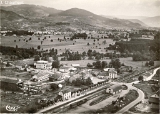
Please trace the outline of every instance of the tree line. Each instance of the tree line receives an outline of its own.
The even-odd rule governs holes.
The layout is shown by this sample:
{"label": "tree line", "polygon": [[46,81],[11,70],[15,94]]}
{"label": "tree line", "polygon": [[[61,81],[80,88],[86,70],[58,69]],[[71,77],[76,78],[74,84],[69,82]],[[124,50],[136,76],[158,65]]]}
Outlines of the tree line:
{"label": "tree line", "polygon": [[34,33],[35,32],[31,32],[23,30],[17,30],[15,31],[8,32],[7,31],[6,36],[11,36],[15,34],[16,35],[26,35],[24,36],[29,35],[33,35]]}
{"label": "tree line", "polygon": [[18,57],[17,59],[24,59],[32,57],[36,54],[40,54],[40,52],[38,52],[33,48],[28,49],[24,48],[18,48],[16,45],[16,48],[12,47],[0,46],[0,52],[4,55],[14,55]]}

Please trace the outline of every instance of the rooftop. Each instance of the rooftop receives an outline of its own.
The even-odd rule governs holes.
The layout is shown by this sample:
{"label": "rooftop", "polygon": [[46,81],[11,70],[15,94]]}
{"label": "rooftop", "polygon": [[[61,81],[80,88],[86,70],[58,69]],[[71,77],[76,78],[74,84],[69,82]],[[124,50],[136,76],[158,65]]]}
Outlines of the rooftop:
{"label": "rooftop", "polygon": [[119,90],[122,89],[122,85],[118,84],[114,85],[113,85],[109,88],[113,89],[114,92]]}
{"label": "rooftop", "polygon": [[37,61],[37,64],[47,64],[49,62],[47,61],[39,60],[41,61]]}
{"label": "rooftop", "polygon": [[64,94],[72,91],[69,89],[64,90],[60,91]]}

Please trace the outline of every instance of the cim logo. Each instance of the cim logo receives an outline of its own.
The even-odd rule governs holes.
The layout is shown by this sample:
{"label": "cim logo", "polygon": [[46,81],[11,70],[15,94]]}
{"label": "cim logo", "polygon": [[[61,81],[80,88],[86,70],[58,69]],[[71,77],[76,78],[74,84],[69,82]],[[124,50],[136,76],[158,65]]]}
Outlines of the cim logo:
{"label": "cim logo", "polygon": [[17,106],[13,106],[7,105],[6,108],[7,111],[13,111],[15,112],[21,107]]}

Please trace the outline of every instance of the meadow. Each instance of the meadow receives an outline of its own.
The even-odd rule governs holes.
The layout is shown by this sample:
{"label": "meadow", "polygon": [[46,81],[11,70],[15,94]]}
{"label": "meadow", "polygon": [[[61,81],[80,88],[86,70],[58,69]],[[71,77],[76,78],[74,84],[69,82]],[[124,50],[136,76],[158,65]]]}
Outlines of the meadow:
{"label": "meadow", "polygon": [[[108,47],[110,43],[111,44],[113,44],[116,42],[111,39],[99,39],[99,42],[96,38],[94,42],[94,39],[85,39],[87,40],[81,39],[75,39],[72,41],[71,42],[69,35],[68,37],[66,36],[65,38],[67,39],[65,42],[64,37],[64,35],[50,35],[50,38],[49,35],[44,35],[46,36],[39,36],[41,37],[35,36],[22,36],[24,37],[16,36],[2,36],[1,39],[1,45],[3,46],[7,46],[16,47],[16,45],[20,48],[32,48],[32,47],[36,49],[40,45],[41,48],[38,50],[48,50],[52,48],[58,49],[58,54],[60,54],[66,50],[67,49],[68,49],[74,52],[78,51],[79,52],[88,51],[88,49],[90,49],[95,50],[99,52],[104,53],[106,52],[104,48]],[[102,42],[106,40],[106,44],[105,44]],[[98,36],[100,37],[103,35],[101,34]],[[46,38],[46,39],[43,38],[47,37]],[[31,40],[28,39],[32,38],[31,39]],[[40,38],[40,40],[37,39]],[[50,41],[53,40],[53,42]],[[86,44],[90,43],[89,44],[89,45]],[[57,39],[59,38],[60,40]],[[42,40],[42,45],[41,43]],[[94,44],[92,43],[96,43]],[[29,42],[26,42],[27,41]]]}

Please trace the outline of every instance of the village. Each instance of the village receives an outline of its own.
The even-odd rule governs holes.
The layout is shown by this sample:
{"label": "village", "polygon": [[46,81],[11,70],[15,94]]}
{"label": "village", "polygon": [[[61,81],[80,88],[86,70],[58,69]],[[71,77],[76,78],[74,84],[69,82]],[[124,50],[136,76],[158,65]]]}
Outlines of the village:
{"label": "village", "polygon": [[[11,55],[3,55],[1,52],[1,96],[4,100],[2,98],[2,110],[5,110],[5,105],[9,103],[9,104],[23,106],[30,106],[26,109],[22,108],[18,111],[31,112],[35,112],[44,108],[52,105],[56,107],[60,103],[62,104],[68,101],[73,99],[77,99],[82,96],[87,99],[80,100],[81,104],[85,103],[89,99],[89,95],[93,92],[97,98],[97,94],[96,91],[106,91],[101,95],[104,95],[99,102],[105,100],[110,96],[121,93],[125,86],[125,84],[113,84],[112,82],[124,83],[128,83],[136,81],[140,81],[148,77],[153,73],[153,69],[159,66],[159,61],[149,61],[137,62],[131,61],[131,53],[127,53],[127,56],[125,58],[123,53],[113,50],[109,44],[105,45],[105,47],[108,46],[109,53],[104,56],[104,55],[95,51],[89,50],[94,48],[90,46],[87,54],[82,55],[75,52],[73,52],[77,50],[72,47],[72,48],[68,50],[64,49],[63,51],[61,44],[61,49],[51,48],[46,51],[42,48],[38,48],[39,52],[34,51],[36,55],[32,57],[24,59],[17,56]],[[36,36],[36,39],[40,37],[45,39],[52,38],[52,35],[38,35],[42,32],[40,32],[36,35],[32,36],[31,40],[34,42]],[[112,43],[113,47],[115,43],[112,38],[106,38],[106,41],[110,41],[112,39]],[[100,34],[96,38],[103,41],[105,36],[99,36]],[[106,47],[103,52],[100,48],[102,53],[106,54]],[[158,84],[156,80],[153,80],[153,84],[154,83]],[[44,41],[41,45],[42,46],[46,45]],[[34,107],[28,105],[31,104],[35,104]],[[60,44],[65,41],[61,40],[63,41],[58,41]],[[28,40],[24,39],[29,43],[30,36]],[[82,53],[84,49],[80,51],[78,52]],[[75,54],[73,58],[71,54]],[[12,39],[13,43],[16,40]],[[74,102],[70,107],[73,107]],[[15,48],[18,49],[19,45]],[[13,36],[17,39],[17,36]],[[81,36],[79,40],[82,40]],[[129,42],[127,40],[123,42]],[[15,98],[12,98],[14,94]],[[75,38],[74,40],[78,42]],[[15,102],[18,100],[20,102]],[[48,45],[52,46],[53,44]],[[53,40],[57,40],[57,38]],[[103,47],[102,45],[99,47]],[[100,54],[101,56],[97,55]]]}

